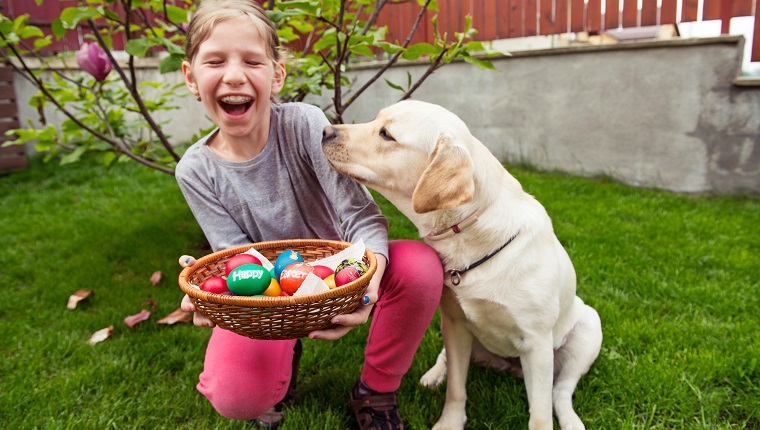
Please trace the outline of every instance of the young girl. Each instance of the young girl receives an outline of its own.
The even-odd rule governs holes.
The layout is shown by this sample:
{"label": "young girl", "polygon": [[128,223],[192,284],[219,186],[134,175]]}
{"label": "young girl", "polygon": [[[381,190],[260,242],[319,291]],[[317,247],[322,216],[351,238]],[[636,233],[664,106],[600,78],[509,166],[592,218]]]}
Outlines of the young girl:
{"label": "young girl", "polygon": [[[195,217],[214,251],[251,242],[297,238],[337,239],[352,242],[362,239],[377,256],[378,264],[361,307],[351,314],[337,316],[331,321],[339,327],[310,333],[310,339],[336,340],[372,317],[362,372],[350,394],[352,408],[361,429],[403,429],[394,395],[438,306],[442,285],[443,270],[436,254],[425,243],[409,240],[387,241],[387,223],[366,189],[331,169],[321,150],[322,129],[330,123],[319,108],[301,103],[275,104],[271,100],[283,87],[285,70],[275,28],[255,0],[204,0],[191,19],[186,40],[187,59],[182,68],[187,86],[197,98],[218,128],[189,148],[176,168],[176,179]],[[234,419],[253,420],[270,429],[284,418],[282,406],[292,400],[301,343],[295,340],[275,341],[253,340],[214,326],[197,388],[221,415]],[[212,322],[195,312],[194,324],[212,327]],[[195,309],[186,295],[181,308],[192,313]],[[183,266],[194,263],[193,257],[184,256],[179,260]]]}

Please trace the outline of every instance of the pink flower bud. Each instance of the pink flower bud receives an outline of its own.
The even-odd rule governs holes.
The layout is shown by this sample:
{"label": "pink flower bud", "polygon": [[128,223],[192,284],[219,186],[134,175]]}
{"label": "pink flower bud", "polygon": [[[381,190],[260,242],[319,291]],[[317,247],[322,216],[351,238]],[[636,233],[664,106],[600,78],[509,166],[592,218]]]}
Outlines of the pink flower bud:
{"label": "pink flower bud", "polygon": [[94,77],[98,81],[103,81],[111,71],[112,66],[106,53],[97,43],[84,42],[77,54],[76,60],[79,66]]}

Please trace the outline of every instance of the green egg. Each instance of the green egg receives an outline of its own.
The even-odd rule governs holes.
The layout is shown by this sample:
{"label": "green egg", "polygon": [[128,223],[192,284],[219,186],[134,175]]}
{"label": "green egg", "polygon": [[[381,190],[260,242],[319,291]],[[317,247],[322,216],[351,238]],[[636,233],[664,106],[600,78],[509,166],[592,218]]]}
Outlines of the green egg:
{"label": "green egg", "polygon": [[271,280],[270,272],[260,265],[254,264],[244,264],[231,271],[227,279],[227,285],[228,289],[237,295],[251,296],[263,293],[269,287]]}

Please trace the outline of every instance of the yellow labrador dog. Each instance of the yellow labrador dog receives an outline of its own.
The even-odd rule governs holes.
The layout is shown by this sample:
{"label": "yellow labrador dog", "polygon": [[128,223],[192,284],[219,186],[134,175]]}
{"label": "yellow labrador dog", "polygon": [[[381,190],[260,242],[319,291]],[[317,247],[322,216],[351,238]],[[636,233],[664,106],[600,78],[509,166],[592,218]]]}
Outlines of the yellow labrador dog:
{"label": "yellow labrador dog", "polygon": [[568,255],[554,234],[552,223],[543,206],[523,190],[520,184],[470,131],[460,118],[440,106],[417,101],[404,101],[384,109],[368,124],[326,126],[323,135],[323,149],[329,161],[337,171],[381,193],[413,222],[420,234],[438,253],[446,270],[444,291],[440,308],[444,349],[435,364],[420,380],[423,385],[433,388],[448,378],[444,411],[433,429],[461,429],[465,426],[466,379],[470,360],[522,373],[528,395],[531,429],[553,429],[552,409],[562,429],[583,429],[584,425],[573,409],[572,398],[576,385],[598,356],[602,341],[601,321],[596,311],[576,296],[576,275]]}

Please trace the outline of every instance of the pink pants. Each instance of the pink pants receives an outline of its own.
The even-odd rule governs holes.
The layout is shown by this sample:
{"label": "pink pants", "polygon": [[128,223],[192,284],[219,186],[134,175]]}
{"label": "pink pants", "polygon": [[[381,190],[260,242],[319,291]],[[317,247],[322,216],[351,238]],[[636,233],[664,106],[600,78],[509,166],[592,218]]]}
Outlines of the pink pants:
{"label": "pink pants", "polygon": [[[439,258],[429,246],[420,241],[398,240],[389,242],[389,264],[382,279],[378,301],[374,306],[361,377],[375,391],[390,392],[397,390],[403,376],[411,366],[414,355],[439,304],[443,281],[443,270]],[[285,396],[291,377],[295,340],[274,341],[254,340],[215,326],[207,348],[204,365],[197,388],[221,415],[231,419],[250,420],[261,415]]]}

